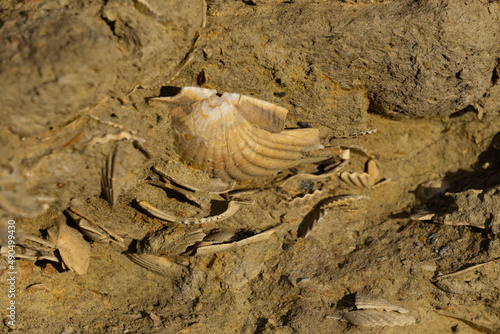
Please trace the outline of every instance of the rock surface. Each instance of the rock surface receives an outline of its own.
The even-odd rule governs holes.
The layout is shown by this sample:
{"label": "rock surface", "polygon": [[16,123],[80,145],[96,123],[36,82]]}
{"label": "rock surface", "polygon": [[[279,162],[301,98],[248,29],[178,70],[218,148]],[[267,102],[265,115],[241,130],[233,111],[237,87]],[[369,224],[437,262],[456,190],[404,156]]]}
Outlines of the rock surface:
{"label": "rock surface", "polygon": [[[273,2],[254,6],[244,6],[239,3],[210,6],[209,15],[217,17],[218,24],[208,25],[209,33],[200,41],[218,52],[207,62],[205,70],[217,86],[224,84],[237,90],[258,87],[258,81],[267,81],[267,86],[278,91],[296,92],[301,97],[310,95],[310,86],[333,81],[345,88],[364,87],[370,99],[372,109],[386,115],[401,118],[429,117],[437,115],[446,115],[464,108],[478,100],[492,84],[492,74],[499,51],[497,40],[500,32],[498,5],[487,1],[464,1],[444,2],[427,0],[423,1],[382,1],[369,4],[332,2],[321,2],[314,5],[300,2],[288,3]],[[299,110],[303,108],[305,116],[316,110],[310,119],[316,119],[318,104],[330,110],[335,108],[328,101],[327,92],[315,97],[316,103],[298,104]]]}
{"label": "rock surface", "polygon": [[114,86],[118,70],[117,63],[118,53],[111,32],[105,23],[94,18],[74,11],[61,9],[59,10],[26,12],[22,11],[3,12],[0,37],[7,42],[0,52],[0,84],[2,109],[0,115],[3,121],[2,125],[14,133],[25,137],[43,132],[68,122],[81,115],[89,108],[95,106]]}

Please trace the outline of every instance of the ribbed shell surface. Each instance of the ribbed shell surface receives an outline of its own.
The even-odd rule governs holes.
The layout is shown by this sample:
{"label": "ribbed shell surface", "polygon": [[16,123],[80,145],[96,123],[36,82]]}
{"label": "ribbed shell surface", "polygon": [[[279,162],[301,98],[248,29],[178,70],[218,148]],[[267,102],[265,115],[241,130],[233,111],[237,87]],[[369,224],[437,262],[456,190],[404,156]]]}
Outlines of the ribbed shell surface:
{"label": "ribbed shell surface", "polygon": [[296,166],[304,162],[310,152],[320,149],[318,129],[296,129],[284,130],[284,124],[287,110],[274,104],[238,94],[225,93],[221,96],[216,95],[216,91],[193,87],[184,87],[178,95],[171,97],[157,98],[160,100],[176,104],[172,111],[171,120],[177,146],[178,152],[186,162],[206,171],[213,171],[214,175],[225,180],[246,180],[256,177],[270,175],[282,170]]}
{"label": "ribbed shell surface", "polygon": [[82,234],[77,230],[68,226],[64,223],[58,225],[58,230],[56,244],[62,259],[67,267],[81,275],[85,274],[88,269],[90,258],[90,247],[89,243],[85,241]]}

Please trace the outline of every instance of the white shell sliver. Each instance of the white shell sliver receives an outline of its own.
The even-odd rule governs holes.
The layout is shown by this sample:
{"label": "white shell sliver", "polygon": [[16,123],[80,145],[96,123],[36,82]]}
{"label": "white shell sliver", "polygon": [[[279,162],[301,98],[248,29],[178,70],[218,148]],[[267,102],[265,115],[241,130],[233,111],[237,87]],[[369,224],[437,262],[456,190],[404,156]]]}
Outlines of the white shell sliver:
{"label": "white shell sliver", "polygon": [[225,93],[219,96],[215,90],[193,87],[183,87],[177,95],[170,97],[160,97],[154,99],[174,104],[171,113],[171,123],[174,133],[178,152],[185,161],[196,167],[206,171],[212,171],[214,175],[226,181],[239,180],[247,180],[255,177],[271,175],[281,170],[293,167],[305,162],[318,160],[317,152],[324,148],[319,142],[319,130],[311,128],[301,129],[284,129],[285,120],[288,110],[268,102],[235,93]]}
{"label": "white shell sliver", "polygon": [[355,304],[358,309],[372,309],[388,311],[395,311],[404,314],[409,313],[409,311],[397,305],[391,303],[383,299],[371,297],[363,294],[357,293],[355,299]]}

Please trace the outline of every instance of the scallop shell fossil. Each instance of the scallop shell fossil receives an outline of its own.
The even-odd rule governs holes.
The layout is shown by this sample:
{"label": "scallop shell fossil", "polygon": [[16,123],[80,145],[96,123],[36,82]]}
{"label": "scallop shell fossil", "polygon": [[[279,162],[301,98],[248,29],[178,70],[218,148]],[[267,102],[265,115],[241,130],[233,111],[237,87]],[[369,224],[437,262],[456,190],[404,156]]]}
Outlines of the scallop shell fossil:
{"label": "scallop shell fossil", "polygon": [[402,326],[409,325],[415,323],[415,319],[411,315],[394,312],[383,312],[372,310],[360,310],[356,311],[348,312],[342,317],[350,323],[355,325],[362,326]]}
{"label": "scallop shell fossil", "polygon": [[376,183],[377,178],[378,178],[380,173],[378,168],[377,163],[374,159],[370,159],[367,163],[366,172],[362,173],[353,172],[355,173],[344,172],[340,174],[340,178],[348,185],[352,187],[363,188],[371,188],[376,185],[380,184],[387,180],[385,179],[380,181]]}
{"label": "scallop shell fossil", "polygon": [[164,101],[175,105],[171,112],[171,121],[178,152],[185,161],[196,167],[206,171],[211,171],[213,175],[226,181],[239,180],[248,180],[255,177],[271,175],[281,170],[293,167],[305,162],[313,162],[323,160],[335,153],[340,153],[340,148],[326,148],[319,143],[319,130],[314,128],[288,129],[284,128],[287,109],[262,100],[234,93],[217,94],[216,90],[193,87],[183,87],[176,96],[155,98],[154,100]]}
{"label": "scallop shell fossil", "polygon": [[371,297],[363,294],[357,293],[355,299],[355,304],[358,309],[371,309],[387,311],[394,311],[403,314],[409,313],[409,311],[397,305],[391,303],[383,299]]}
{"label": "scallop shell fossil", "polygon": [[49,229],[49,237],[59,251],[59,253],[65,266],[81,275],[85,274],[88,269],[90,257],[90,245],[85,240],[82,235],[78,230],[68,226],[62,219],[57,222],[57,233],[55,234]]}
{"label": "scallop shell fossil", "polygon": [[327,317],[339,320],[345,320],[354,325],[361,326],[404,326],[414,324],[417,320],[409,314],[409,311],[399,306],[382,299],[372,297],[358,293],[356,294],[355,303],[357,310],[331,316]]}
{"label": "scallop shell fossil", "polygon": [[409,311],[397,305],[391,303],[383,299],[372,297],[357,293],[355,300],[355,305],[358,310],[345,313],[343,317],[345,319],[352,324],[362,326],[403,326],[415,323],[415,318],[409,314]]}

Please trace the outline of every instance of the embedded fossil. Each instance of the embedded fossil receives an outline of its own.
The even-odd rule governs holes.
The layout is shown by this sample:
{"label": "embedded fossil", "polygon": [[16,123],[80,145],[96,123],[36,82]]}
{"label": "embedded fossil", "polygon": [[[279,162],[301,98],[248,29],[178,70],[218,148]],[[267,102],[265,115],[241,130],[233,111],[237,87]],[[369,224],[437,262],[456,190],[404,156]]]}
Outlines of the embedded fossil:
{"label": "embedded fossil", "polygon": [[344,320],[354,325],[361,326],[402,326],[414,324],[416,320],[413,316],[410,315],[408,310],[382,299],[367,296],[358,293],[356,294],[355,303],[357,310],[338,314],[334,316],[329,316],[327,317],[339,320]]}
{"label": "embedded fossil", "polygon": [[190,247],[199,242],[206,236],[202,229],[189,226],[184,226],[180,225],[173,228],[165,228],[159,231],[147,235],[135,245],[135,249],[126,253],[126,256],[134,263],[144,268],[161,275],[166,275],[173,270],[178,269],[188,264],[187,258],[181,255]]}
{"label": "embedded fossil", "polygon": [[[239,199],[238,197],[250,191],[237,191],[229,192],[235,184],[229,184],[215,178],[210,178],[202,172],[195,173],[197,184],[193,186],[185,181],[182,177],[180,181],[175,177],[169,175],[168,170],[160,166],[156,166],[152,169],[171,183],[168,186],[158,185],[159,187],[174,191],[181,194],[191,201],[195,203],[200,207],[208,206],[210,201],[210,194],[219,195],[225,195],[224,200],[227,204],[227,208],[221,213],[205,217],[179,217],[170,213],[165,212],[160,209],[155,207],[146,201],[141,201],[137,200],[137,204],[150,215],[161,220],[179,223],[190,224],[202,224],[218,222],[230,218],[240,209],[241,205],[248,204],[254,204],[253,201]],[[180,164],[170,161],[164,166],[175,167],[180,167]],[[177,176],[176,173],[172,173]]]}
{"label": "embedded fossil", "polygon": [[111,229],[103,226],[99,224],[90,218],[74,208],[70,207],[64,212],[75,222],[82,233],[93,241],[99,243],[107,243],[111,242],[116,244],[122,247],[125,247],[124,238],[123,238]]}
{"label": "embedded fossil", "polygon": [[409,311],[397,305],[391,303],[383,299],[371,297],[363,294],[357,293],[355,299],[355,304],[358,309],[371,309],[389,311],[394,311],[403,314],[409,313]]}
{"label": "embedded fossil", "polygon": [[188,265],[188,256],[199,255],[207,255],[227,251],[253,243],[269,239],[283,224],[278,225],[257,233],[252,232],[250,236],[237,233],[217,231],[213,231],[206,234],[202,229],[191,226],[186,227],[181,225],[173,228],[166,228],[156,232],[146,235],[145,238],[137,242],[135,251],[125,253],[127,257],[136,264],[144,268],[161,275],[168,275],[170,271],[174,268],[184,267]]}
{"label": "embedded fossil", "polygon": [[[347,159],[349,150],[343,150],[339,147],[324,147],[319,140],[319,130],[311,128],[293,129],[285,129],[285,120],[288,110],[268,102],[238,94],[225,93],[219,96],[215,90],[192,87],[184,87],[174,96],[154,98],[154,99],[175,105],[171,110],[171,124],[174,134],[178,154],[188,165],[170,159],[161,166],[156,166],[152,169],[171,183],[168,189],[180,193],[200,207],[207,206],[207,194],[223,194],[228,205],[226,211],[206,217],[195,217],[183,218],[164,212],[145,201],[138,199],[137,204],[150,215],[166,221],[189,224],[211,223],[227,219],[237,212],[242,204],[253,204],[253,201],[241,201],[233,191],[237,182],[274,174],[301,164],[320,162],[338,156],[342,159]],[[328,179],[345,164],[341,164],[330,170],[325,169],[321,174],[298,174],[294,181]]]}
{"label": "embedded fossil", "polygon": [[137,253],[142,254],[171,255],[179,255],[185,253],[188,248],[203,240],[206,234],[201,228],[190,226],[179,225],[171,228],[166,227],[158,231],[150,233],[143,238],[136,246]]}
{"label": "embedded fossil", "polygon": [[196,167],[209,172],[225,181],[240,180],[248,180],[255,177],[271,175],[283,170],[303,163],[323,160],[341,152],[339,147],[325,148],[319,141],[319,130],[314,128],[292,129],[285,129],[285,120],[288,110],[268,102],[235,93],[225,93],[219,96],[215,90],[193,87],[183,87],[176,96],[153,98],[156,100],[170,103],[175,105],[171,112],[171,123],[175,138],[178,152],[185,161]]}
{"label": "embedded fossil", "polygon": [[407,314],[403,314],[395,312],[384,312],[372,310],[359,310],[345,313],[343,317],[347,321],[352,324],[360,326],[402,326],[409,325],[415,323],[415,318]]}
{"label": "embedded fossil", "polygon": [[156,273],[160,275],[167,275],[172,271],[172,267],[178,265],[166,257],[153,254],[149,254],[145,253],[144,254],[132,253],[127,253],[126,255],[131,261],[140,266],[146,269]]}
{"label": "embedded fossil", "polygon": [[118,172],[118,165],[117,161],[119,158],[119,146],[116,146],[114,151],[108,155],[105,165],[102,169],[102,180],[101,178],[102,197],[105,199],[113,206],[114,206],[117,200],[119,194],[119,190],[114,184],[116,180]]}
{"label": "embedded fossil", "polygon": [[165,212],[153,206],[145,201],[139,201],[137,204],[151,215],[156,218],[167,221],[188,224],[201,224],[218,222],[226,219],[234,215],[240,208],[240,203],[248,204],[249,202],[234,200],[228,201],[228,207],[223,213],[216,215],[208,217],[202,217],[198,218],[194,217],[188,218],[181,218]]}
{"label": "embedded fossil", "polygon": [[85,274],[88,269],[90,257],[90,245],[86,242],[81,233],[77,230],[68,226],[64,221],[59,220],[57,223],[57,233],[53,233],[49,228],[49,235],[51,242],[53,242],[58,250],[65,266],[81,275]]}
{"label": "embedded fossil", "polygon": [[[210,234],[202,240],[202,242],[195,249],[197,255],[202,255],[216,253],[225,251],[244,246],[248,244],[268,239],[272,235],[283,225],[281,224],[274,227],[268,229],[264,231],[245,238],[239,238],[233,234],[221,232]],[[221,238],[220,239],[215,238],[215,234],[220,235],[224,235],[227,239]]]}
{"label": "embedded fossil", "polygon": [[191,168],[180,162],[173,160],[169,160],[166,162],[153,166],[153,170],[158,174],[164,177],[171,182],[172,182],[193,192],[200,192],[218,194],[226,193],[234,189],[235,182],[225,182],[218,178],[210,177],[207,173],[197,169]]}
{"label": "embedded fossil", "polygon": [[[242,95],[226,93],[219,95],[213,90],[185,86],[174,96],[153,99],[172,104],[171,121],[178,157],[170,153],[165,162],[156,165],[151,169],[162,177],[160,185],[156,176],[150,184],[166,190],[169,197],[205,210],[215,201],[213,196],[222,197],[227,205],[225,211],[218,213],[212,209],[209,216],[200,217],[200,212],[187,218],[185,212],[167,213],[143,200],[137,200],[137,204],[151,216],[167,221],[188,225],[182,227],[178,226],[173,230],[162,230],[161,234],[148,235],[137,244],[137,249],[126,254],[134,263],[163,275],[173,268],[172,264],[185,265],[186,255],[201,255],[226,251],[255,242],[267,239],[284,223],[260,232],[251,231],[251,236],[225,231],[211,232],[205,237],[203,230],[193,230],[195,224],[213,223],[230,218],[244,204],[253,204],[254,201],[239,199],[241,195],[258,190],[272,190],[278,199],[283,196],[290,205],[309,205],[314,201],[313,210],[300,225],[298,235],[306,236],[317,222],[328,213],[330,208],[343,204],[347,201],[365,198],[364,196],[331,196],[336,193],[325,184],[338,176],[338,171],[345,166],[349,156],[349,150],[338,147],[325,147],[320,144],[318,129],[309,128],[295,129],[285,129],[286,109],[264,101]],[[257,189],[251,189],[250,182],[240,182],[260,177],[275,175],[284,170],[281,174],[263,187],[261,182]],[[379,175],[374,160],[369,166],[370,181],[372,186]],[[181,241],[186,237],[188,242],[181,242],[182,249],[177,249],[176,234],[180,233]],[[190,235],[194,235],[198,238],[192,241]]]}
{"label": "embedded fossil", "polygon": [[[43,238],[23,233],[23,237],[16,246],[16,252],[15,257],[34,261],[41,261],[45,260],[53,262],[60,262],[64,269],[69,269],[76,272],[80,275],[85,274],[88,269],[90,257],[90,246],[79,231],[67,225],[64,218],[61,218],[56,221],[56,225],[47,230],[49,236],[48,240]],[[7,256],[4,252],[5,247],[1,247],[1,256]],[[59,253],[59,257],[54,253],[57,249]]]}
{"label": "embedded fossil", "polygon": [[[359,173],[355,172],[354,173],[344,172],[340,174],[340,178],[347,184],[353,187],[362,188],[370,188],[376,185],[376,181],[380,174],[375,160],[372,159],[367,162],[367,171],[363,173]],[[383,181],[383,180],[378,183]]]}

